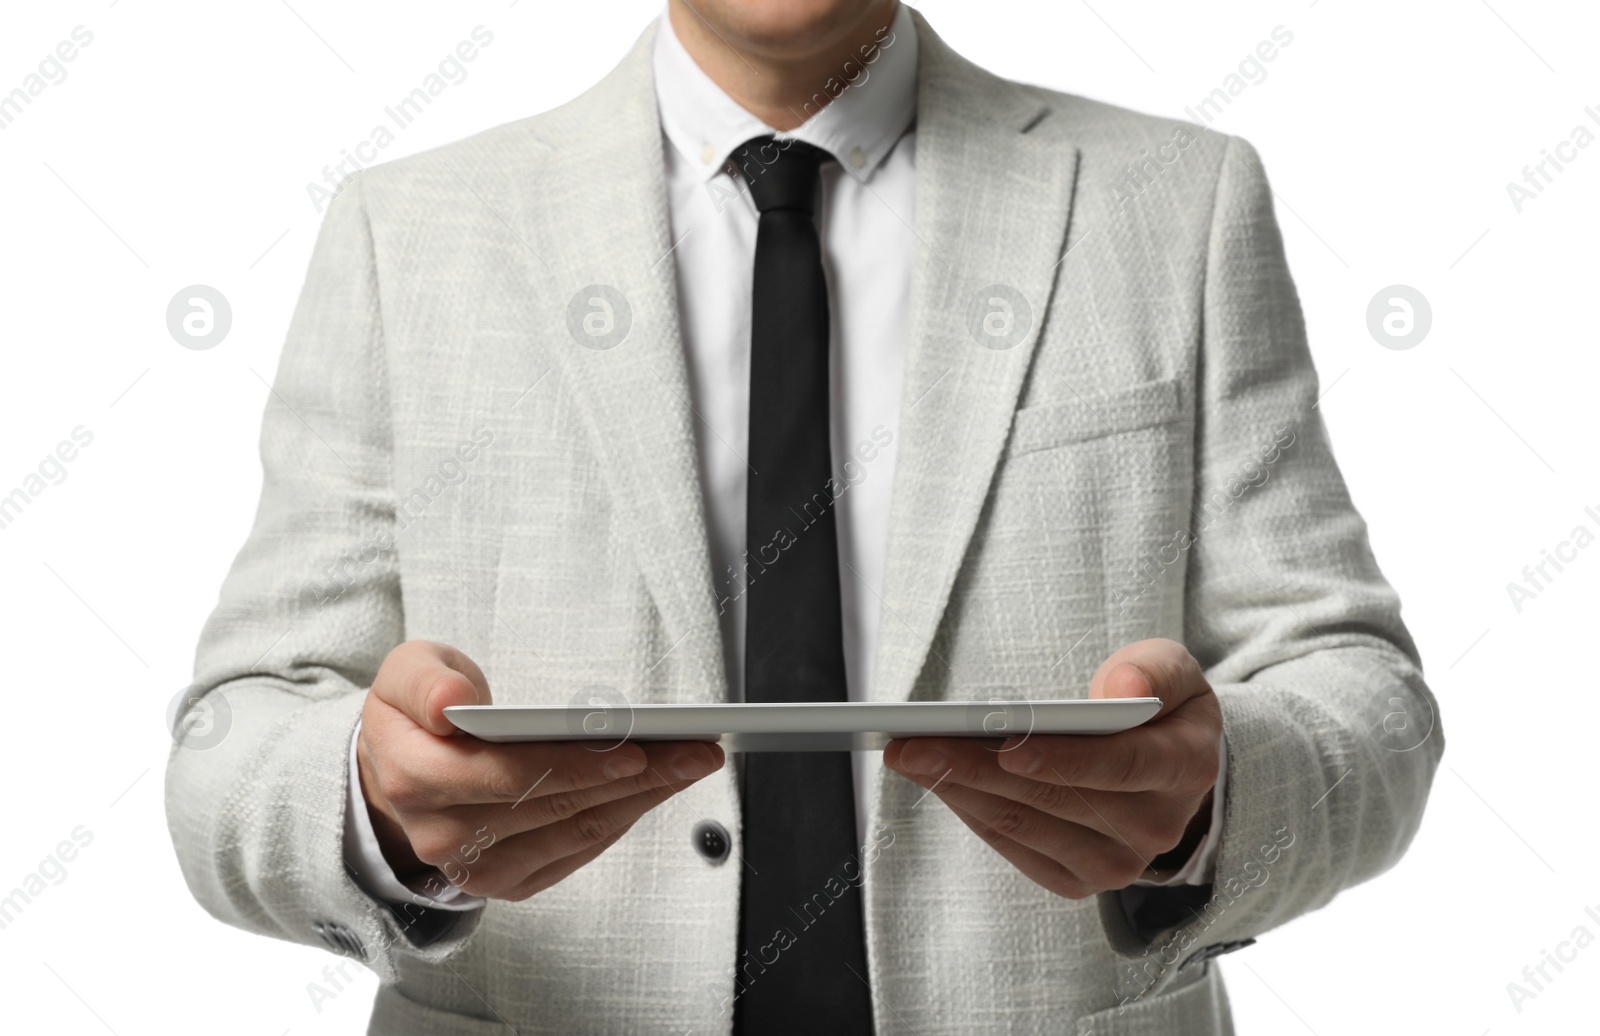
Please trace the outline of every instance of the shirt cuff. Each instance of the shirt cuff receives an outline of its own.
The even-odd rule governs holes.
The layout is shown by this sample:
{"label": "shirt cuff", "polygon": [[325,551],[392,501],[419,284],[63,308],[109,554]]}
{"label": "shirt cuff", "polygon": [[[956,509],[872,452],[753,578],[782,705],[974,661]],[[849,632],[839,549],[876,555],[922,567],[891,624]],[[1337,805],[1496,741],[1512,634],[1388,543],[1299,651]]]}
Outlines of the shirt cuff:
{"label": "shirt cuff", "polygon": [[361,788],[357,746],[361,725],[358,717],[349,745],[349,775],[344,830],[343,853],[346,867],[359,887],[373,899],[393,905],[411,904],[432,909],[463,912],[481,908],[486,902],[484,898],[464,893],[460,888],[450,884],[437,869],[414,880],[415,887],[409,887],[398,878],[382,854]]}
{"label": "shirt cuff", "polygon": [[1214,883],[1215,863],[1221,836],[1224,813],[1228,756],[1226,738],[1225,732],[1219,738],[1219,768],[1213,794],[1210,829],[1184,866],[1172,874],[1158,878],[1140,878],[1133,885],[1149,887],[1167,887],[1183,885],[1205,885]]}

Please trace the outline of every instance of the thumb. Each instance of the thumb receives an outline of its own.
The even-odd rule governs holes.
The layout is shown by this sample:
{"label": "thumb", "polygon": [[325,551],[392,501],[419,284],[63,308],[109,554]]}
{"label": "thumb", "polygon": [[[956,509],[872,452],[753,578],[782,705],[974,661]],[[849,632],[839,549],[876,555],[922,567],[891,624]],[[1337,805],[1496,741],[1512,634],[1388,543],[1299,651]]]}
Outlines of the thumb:
{"label": "thumb", "polygon": [[487,680],[479,667],[463,653],[447,645],[414,640],[398,646],[385,660],[371,689],[378,697],[404,714],[420,727],[435,735],[448,736],[457,733],[457,729],[442,711],[449,706],[491,704],[492,698]]}
{"label": "thumb", "polygon": [[1088,697],[1102,699],[1148,697],[1158,698],[1164,703],[1158,716],[1167,714],[1183,703],[1209,690],[1209,686],[1197,662],[1184,646],[1169,639],[1155,638],[1128,645],[1109,656],[1092,678]]}
{"label": "thumb", "polygon": [[1136,663],[1126,661],[1117,664],[1103,674],[1099,674],[1091,684],[1089,697],[1101,699],[1159,697],[1150,679]]}

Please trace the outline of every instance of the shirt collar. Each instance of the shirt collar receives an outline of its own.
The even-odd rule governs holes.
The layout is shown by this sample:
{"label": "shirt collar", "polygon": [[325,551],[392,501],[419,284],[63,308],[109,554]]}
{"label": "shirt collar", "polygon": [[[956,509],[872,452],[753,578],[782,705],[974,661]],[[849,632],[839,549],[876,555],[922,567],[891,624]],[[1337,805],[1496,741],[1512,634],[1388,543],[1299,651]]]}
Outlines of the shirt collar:
{"label": "shirt collar", "polygon": [[916,104],[917,35],[907,6],[901,2],[871,64],[855,62],[819,88],[819,94],[835,97],[792,132],[779,133],[733,100],[703,72],[678,39],[665,11],[658,19],[652,59],[658,108],[665,136],[686,162],[707,181],[725,169],[733,152],[752,137],[770,134],[795,139],[826,149],[859,179],[867,180],[911,124]]}

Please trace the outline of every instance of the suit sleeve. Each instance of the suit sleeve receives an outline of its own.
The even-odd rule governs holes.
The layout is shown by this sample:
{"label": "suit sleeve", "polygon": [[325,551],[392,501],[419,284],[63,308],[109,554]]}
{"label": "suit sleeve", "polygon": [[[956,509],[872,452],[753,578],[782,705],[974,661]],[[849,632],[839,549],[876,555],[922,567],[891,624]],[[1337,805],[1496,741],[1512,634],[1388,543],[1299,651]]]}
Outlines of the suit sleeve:
{"label": "suit sleeve", "polygon": [[1320,419],[1317,380],[1262,165],[1249,143],[1230,138],[1221,165],[1210,232],[1195,406],[1195,488],[1186,574],[1185,643],[1204,667],[1220,699],[1226,733],[1229,776],[1213,886],[1151,924],[1135,924],[1116,895],[1101,896],[1102,917],[1113,946],[1126,957],[1123,994],[1134,997],[1172,982],[1175,973],[1328,903],[1337,894],[1394,866],[1419,825],[1444,742],[1433,697],[1423,680],[1416,648],[1400,618],[1400,602],[1375,565],[1363,522],[1348,495]]}
{"label": "suit sleeve", "polygon": [[312,945],[334,945],[363,958],[385,981],[394,978],[394,955],[409,952],[437,960],[457,949],[477,925],[477,912],[458,918],[443,938],[428,911],[389,910],[364,894],[345,867],[342,845],[348,782],[347,752],[362,700],[385,655],[406,636],[396,555],[388,390],[374,252],[359,174],[334,198],[321,229],[264,412],[260,443],[264,485],[252,529],[230,570],[198,644],[191,700],[206,712],[205,734],[178,737],[167,766],[166,807],[170,832],[187,885],[202,906],[222,921],[253,932]]}

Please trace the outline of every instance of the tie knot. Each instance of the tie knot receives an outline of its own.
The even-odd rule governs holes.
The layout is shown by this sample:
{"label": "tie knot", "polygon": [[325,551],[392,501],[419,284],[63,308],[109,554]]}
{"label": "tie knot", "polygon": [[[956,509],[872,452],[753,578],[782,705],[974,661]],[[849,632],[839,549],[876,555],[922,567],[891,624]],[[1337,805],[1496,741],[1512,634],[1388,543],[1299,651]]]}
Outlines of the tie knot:
{"label": "tie knot", "polygon": [[750,139],[733,157],[750,191],[759,213],[782,208],[812,214],[821,164],[833,158],[826,150],[798,140],[778,140],[770,135]]}

